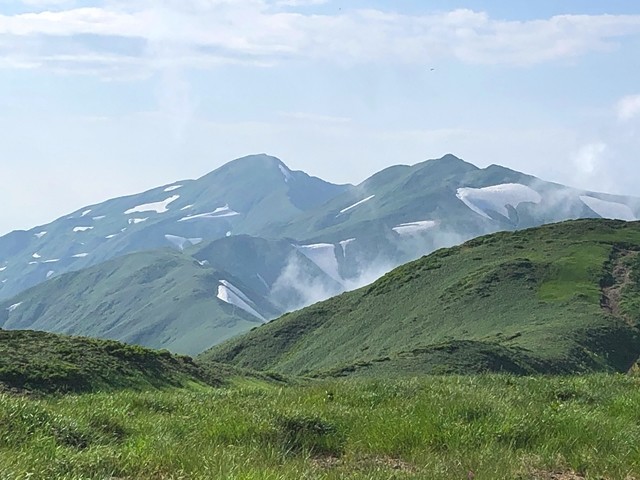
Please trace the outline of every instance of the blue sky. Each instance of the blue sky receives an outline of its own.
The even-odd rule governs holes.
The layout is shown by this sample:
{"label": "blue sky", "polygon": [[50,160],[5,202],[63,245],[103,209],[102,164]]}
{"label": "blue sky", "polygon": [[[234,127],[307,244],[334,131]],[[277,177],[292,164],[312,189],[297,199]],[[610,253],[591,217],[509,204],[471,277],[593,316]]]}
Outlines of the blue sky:
{"label": "blue sky", "polygon": [[389,164],[418,162],[450,152],[480,166],[496,163],[577,187],[614,193],[639,194],[640,106],[640,6],[635,1],[553,0],[473,1],[357,0],[4,0],[0,5],[0,169],[5,207],[0,213],[0,233],[44,223],[84,205],[181,179],[198,177],[234,158],[263,151],[278,156],[288,165],[335,182],[358,182]]}

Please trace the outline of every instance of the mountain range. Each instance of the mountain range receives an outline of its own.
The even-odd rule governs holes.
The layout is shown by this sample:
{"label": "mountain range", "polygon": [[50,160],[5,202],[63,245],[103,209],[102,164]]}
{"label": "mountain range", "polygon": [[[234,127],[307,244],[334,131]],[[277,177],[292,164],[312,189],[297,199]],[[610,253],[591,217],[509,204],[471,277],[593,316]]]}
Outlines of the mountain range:
{"label": "mountain range", "polygon": [[193,354],[293,310],[370,283],[392,268],[443,247],[460,244],[466,240],[502,230],[515,230],[575,218],[614,218],[631,221],[640,217],[640,199],[581,191],[493,165],[482,170],[452,155],[411,166],[397,165],[381,171],[358,185],[336,185],[291,169],[275,157],[255,155],[233,161],[196,180],[179,181],[138,194],[85,206],[46,225],[0,237],[0,328],[31,329],[108,338]]}

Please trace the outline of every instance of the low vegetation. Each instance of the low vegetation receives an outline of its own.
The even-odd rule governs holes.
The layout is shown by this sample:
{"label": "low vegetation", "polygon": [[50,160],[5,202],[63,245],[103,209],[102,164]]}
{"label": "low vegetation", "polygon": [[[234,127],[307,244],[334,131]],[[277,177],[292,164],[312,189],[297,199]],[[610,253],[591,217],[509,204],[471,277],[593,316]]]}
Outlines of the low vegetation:
{"label": "low vegetation", "polygon": [[360,379],[320,381],[304,385],[283,386],[254,379],[236,379],[233,386],[218,388],[198,386],[141,391],[123,390],[119,392],[40,397],[0,394],[0,478],[7,479],[95,478],[100,479],[312,479],[541,479],[640,479],[640,380],[630,376],[601,374],[581,377],[442,376],[400,380]]}
{"label": "low vegetation", "polygon": [[521,231],[499,233],[475,239],[457,247],[441,250],[395,269],[371,285],[289,314],[212,349],[199,357],[253,369],[319,377],[352,375],[374,377],[384,374],[422,375],[427,374],[505,372],[517,374],[543,373],[626,372],[640,356],[640,311],[638,300],[640,272],[640,223],[593,219],[567,222]]}

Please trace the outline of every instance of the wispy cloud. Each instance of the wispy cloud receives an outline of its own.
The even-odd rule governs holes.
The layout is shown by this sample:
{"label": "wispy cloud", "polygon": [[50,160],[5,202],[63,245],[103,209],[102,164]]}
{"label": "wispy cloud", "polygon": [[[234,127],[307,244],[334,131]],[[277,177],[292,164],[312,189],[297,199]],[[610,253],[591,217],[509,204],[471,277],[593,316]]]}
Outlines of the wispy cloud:
{"label": "wispy cloud", "polygon": [[616,108],[617,112],[618,119],[622,121],[627,121],[640,115],[640,94],[636,95],[630,95],[622,98],[618,103]]}
{"label": "wispy cloud", "polygon": [[[228,63],[243,63],[267,66],[291,60],[317,60],[350,64],[359,63],[391,63],[422,64],[445,58],[471,64],[500,64],[525,66],[573,58],[593,52],[614,49],[623,37],[640,35],[640,15],[565,15],[530,21],[508,21],[491,18],[487,13],[463,9],[423,15],[408,15],[373,9],[338,12],[332,15],[320,15],[295,8],[324,2],[320,0],[156,0],[111,0],[104,5],[81,8],[69,8],[11,15],[0,15],[0,45],[5,45],[2,65],[6,67],[66,69],[86,73],[103,69],[113,73],[115,62],[121,60],[123,70],[130,69],[133,57],[137,69],[150,72],[174,64],[205,69]],[[99,51],[86,36],[116,38],[145,43],[149,49],[125,51]],[[25,0],[34,6],[65,5],[65,0]],[[162,56],[158,56],[154,45],[170,45]]]}
{"label": "wispy cloud", "polygon": [[342,124],[347,123],[351,121],[351,119],[347,117],[334,116],[326,115],[304,112],[279,112],[279,116],[286,118],[297,120],[305,121],[315,123],[325,123]]}

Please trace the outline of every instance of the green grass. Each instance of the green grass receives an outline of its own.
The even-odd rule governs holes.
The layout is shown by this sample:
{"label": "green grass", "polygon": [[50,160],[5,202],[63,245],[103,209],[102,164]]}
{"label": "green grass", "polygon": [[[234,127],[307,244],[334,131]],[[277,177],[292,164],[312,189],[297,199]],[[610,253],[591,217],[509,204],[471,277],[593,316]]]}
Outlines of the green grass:
{"label": "green grass", "polygon": [[627,371],[640,355],[639,311],[640,285],[640,264],[632,262],[630,283],[622,290],[621,309],[630,315],[614,315],[602,307],[603,286],[612,278],[612,256],[619,248],[640,252],[640,224],[601,220],[574,221],[515,232],[504,232],[474,239],[458,247],[444,249],[395,269],[370,286],[336,297],[283,317],[214,348],[200,357],[258,370],[270,370],[293,375],[318,375],[351,374],[376,375],[380,371],[412,374],[495,372],[527,373],[536,372],[571,373],[594,371]]}
{"label": "green grass", "polygon": [[225,366],[219,368],[213,363],[205,369],[195,364],[190,357],[173,355],[167,351],[157,351],[117,342],[77,337],[69,337],[34,331],[0,331],[0,391],[9,389],[34,393],[108,391],[133,388],[142,389],[175,387],[200,384],[219,385],[235,374],[233,367]]}
{"label": "green grass", "polygon": [[445,376],[398,380],[334,380],[295,386],[278,386],[262,382],[225,388],[186,388],[155,391],[127,391],[32,398],[0,394],[0,479],[76,479],[87,478],[150,479],[371,479],[466,479],[470,470],[480,479],[549,479],[551,473],[574,472],[589,479],[619,479],[640,477],[640,380],[633,377],[603,374],[579,377]]}

